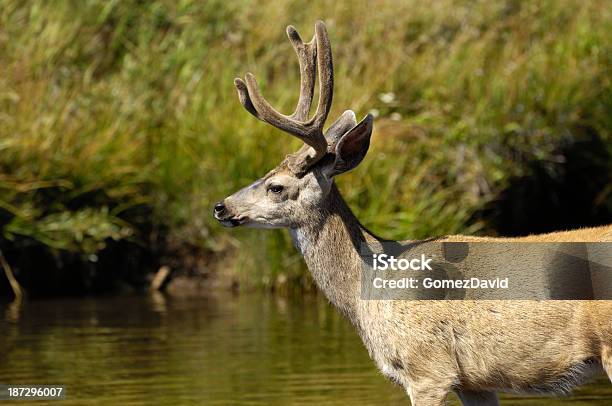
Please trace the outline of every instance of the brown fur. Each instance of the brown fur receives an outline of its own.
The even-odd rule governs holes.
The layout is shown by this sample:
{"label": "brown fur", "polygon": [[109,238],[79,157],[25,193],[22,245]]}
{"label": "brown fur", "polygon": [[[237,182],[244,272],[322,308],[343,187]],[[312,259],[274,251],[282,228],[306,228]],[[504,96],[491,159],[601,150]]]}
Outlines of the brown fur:
{"label": "brown fur", "polygon": [[450,241],[479,242],[487,242],[492,241],[499,242],[503,241],[512,242],[612,242],[612,226],[604,226],[602,227],[596,227],[584,228],[573,230],[561,231],[544,234],[531,235],[523,237],[508,238],[506,237],[480,237],[456,235],[446,237]]}
{"label": "brown fur", "polygon": [[[357,240],[374,238],[365,231],[338,195],[332,198],[323,224],[307,231],[310,248],[305,254],[306,261],[316,281],[329,299],[353,321],[371,355],[383,373],[406,388],[415,404],[441,404],[450,390],[472,394],[478,399],[487,398],[482,392],[509,391],[566,393],[588,373],[597,370],[601,362],[611,378],[612,318],[612,301],[388,301],[359,300],[361,264],[356,250]],[[550,241],[610,241],[612,226],[594,228],[507,240]],[[486,237],[448,236],[447,241],[491,241]]]}

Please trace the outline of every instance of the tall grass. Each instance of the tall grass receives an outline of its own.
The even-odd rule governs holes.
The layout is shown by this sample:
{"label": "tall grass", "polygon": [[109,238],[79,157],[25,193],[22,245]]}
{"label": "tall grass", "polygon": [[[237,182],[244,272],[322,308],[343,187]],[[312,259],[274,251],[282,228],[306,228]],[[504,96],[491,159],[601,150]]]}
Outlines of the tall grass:
{"label": "tall grass", "polygon": [[612,9],[605,0],[519,1],[297,1],[35,1],[0,0],[0,226],[5,250],[39,244],[51,251],[72,251],[89,261],[111,242],[126,239],[147,245],[156,238],[165,246],[192,246],[227,258],[223,269],[250,282],[272,284],[279,280],[301,280],[304,270],[285,233],[221,229],[209,214],[212,203],[266,172],[300,143],[258,121],[241,109],[232,80],[248,71],[256,73],[268,101],[288,112],[297,100],[299,77],[296,61],[283,29],[293,23],[306,39],[311,36],[315,19],[326,21],[334,50],[336,81],[332,118],[351,107],[361,116],[371,110],[378,115],[370,154],[358,170],[339,179],[340,189],[364,223],[387,237],[408,238],[458,232],[477,233],[486,228],[486,222],[474,215],[503,188],[511,177],[523,174],[530,160],[557,160],[556,146],[585,129],[596,132],[609,146],[612,123],[611,63]]}

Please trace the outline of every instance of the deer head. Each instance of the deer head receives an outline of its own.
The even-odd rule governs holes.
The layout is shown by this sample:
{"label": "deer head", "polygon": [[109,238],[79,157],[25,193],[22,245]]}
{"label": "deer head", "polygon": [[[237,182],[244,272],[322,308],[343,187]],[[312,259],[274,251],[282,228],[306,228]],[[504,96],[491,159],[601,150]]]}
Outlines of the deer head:
{"label": "deer head", "polygon": [[[292,26],[287,27],[287,34],[298,56],[301,75],[300,96],[294,113],[288,116],[279,113],[263,98],[253,75],[247,72],[245,81],[238,78],[234,81],[240,101],[246,110],[257,118],[302,140],[304,144],[298,151],[287,156],[279,165],[257,181],[215,204],[214,215],[223,225],[230,227],[241,225],[264,228],[274,228],[285,227],[298,228],[311,221],[319,212],[330,192],[334,177],[355,168],[364,158],[369,147],[373,118],[369,114],[358,124],[354,112],[347,110],[324,132],[323,128],[332,103],[333,91],[333,69],[331,49],[325,25],[319,20],[315,26],[314,38],[305,44]],[[317,72],[319,84],[319,98],[315,114],[309,118]]]}

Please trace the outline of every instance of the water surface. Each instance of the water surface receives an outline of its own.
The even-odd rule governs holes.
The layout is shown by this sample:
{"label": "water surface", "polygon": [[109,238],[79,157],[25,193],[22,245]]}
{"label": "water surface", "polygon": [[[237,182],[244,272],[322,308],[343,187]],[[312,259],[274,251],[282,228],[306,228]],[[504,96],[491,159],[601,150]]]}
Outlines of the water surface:
{"label": "water surface", "polygon": [[[67,386],[67,399],[60,402],[67,405],[108,404],[137,405],[144,404],[269,405],[300,404],[353,405],[409,405],[403,390],[388,381],[376,370],[352,327],[332,309],[325,299],[316,297],[282,298],[263,295],[220,296],[177,299],[159,295],[106,298],[32,301],[17,309],[0,306],[0,384],[61,384]],[[503,397],[505,405],[612,405],[612,386],[602,379],[578,390],[570,398]]]}

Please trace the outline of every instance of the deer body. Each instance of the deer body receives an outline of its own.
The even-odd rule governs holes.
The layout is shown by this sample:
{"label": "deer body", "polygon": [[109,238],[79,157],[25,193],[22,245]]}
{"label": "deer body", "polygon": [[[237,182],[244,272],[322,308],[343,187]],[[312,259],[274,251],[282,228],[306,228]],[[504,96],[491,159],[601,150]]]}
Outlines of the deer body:
{"label": "deer body", "polygon": [[[323,125],[331,104],[333,78],[330,47],[324,25],[318,22],[314,40],[305,44],[291,26],[287,31],[300,61],[302,83],[298,107],[293,115],[285,116],[277,112],[261,97],[253,76],[248,73],[246,83],[239,79],[235,82],[242,103],[251,114],[303,140],[306,145],[261,179],[216,204],[214,214],[221,223],[230,227],[241,225],[263,228],[288,228],[296,246],[301,252],[316,283],[330,301],[356,328],[370,355],[384,375],[405,388],[414,405],[442,405],[450,391],[456,391],[464,405],[497,403],[496,391],[565,393],[591,374],[604,369],[612,380],[612,301],[575,301],[373,300],[362,300],[360,296],[362,263],[359,251],[361,244],[375,242],[379,239],[362,226],[342,198],[333,181],[334,177],[357,166],[366,154],[372,129],[372,117],[368,116],[360,123],[356,122],[354,113],[347,111],[323,133]],[[527,237],[510,241],[612,241],[612,226]],[[313,93],[315,73],[315,57],[320,77],[320,99],[313,119],[307,117]],[[439,241],[500,241],[478,237],[448,236]]]}
{"label": "deer body", "polygon": [[[449,391],[455,390],[463,397],[492,400],[491,392],[502,390],[517,392],[567,393],[584,379],[600,370],[602,353],[607,353],[606,371],[612,373],[612,301],[436,301],[360,300],[362,260],[359,254],[359,243],[377,239],[359,224],[334,186],[328,209],[321,211],[321,222],[291,232],[300,236],[297,243],[317,284],[331,302],[354,324],[370,355],[384,375],[406,388],[414,402],[425,404],[442,404]],[[550,234],[549,238],[532,236],[515,240],[566,241],[612,241],[612,226]],[[445,241],[491,241],[499,239],[461,236],[448,236]]]}

